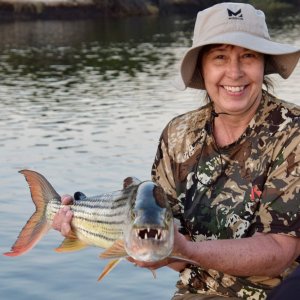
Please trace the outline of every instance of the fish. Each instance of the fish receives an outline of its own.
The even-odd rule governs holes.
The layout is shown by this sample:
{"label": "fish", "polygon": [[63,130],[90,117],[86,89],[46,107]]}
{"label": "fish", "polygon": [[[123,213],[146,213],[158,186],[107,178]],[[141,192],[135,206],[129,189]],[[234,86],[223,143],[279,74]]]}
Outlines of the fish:
{"label": "fish", "polygon": [[[82,192],[75,192],[73,204],[69,206],[73,214],[71,225],[71,232],[55,250],[59,252],[67,252],[80,250],[90,246],[98,247],[105,249],[99,256],[103,259],[110,259],[110,261],[99,276],[98,281],[102,280],[121,260],[127,257],[131,257],[137,260],[147,262],[155,262],[170,257],[181,258],[173,252],[174,236],[174,221],[167,195],[161,186],[151,181],[141,181],[134,177],[127,177],[123,182],[123,189],[95,196],[88,197]],[[61,202],[61,197],[55,190],[45,177],[36,171],[23,169],[19,171],[25,178],[29,186],[31,197],[36,209],[23,228],[9,252],[3,253],[5,256],[14,257],[22,255],[31,250],[51,228],[54,216],[64,206]]]}

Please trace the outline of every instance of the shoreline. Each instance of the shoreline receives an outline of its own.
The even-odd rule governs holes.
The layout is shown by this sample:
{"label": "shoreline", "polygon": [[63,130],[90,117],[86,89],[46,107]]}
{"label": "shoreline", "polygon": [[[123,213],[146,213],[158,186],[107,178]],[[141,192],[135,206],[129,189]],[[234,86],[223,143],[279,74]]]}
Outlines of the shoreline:
{"label": "shoreline", "polygon": [[[78,19],[106,17],[119,17],[142,16],[156,15],[185,14],[194,13],[209,6],[206,1],[190,0],[0,0],[0,22],[3,21],[47,19]],[[215,3],[222,1],[213,1]]]}
{"label": "shoreline", "polygon": [[26,0],[28,1],[20,0],[0,0],[0,21],[21,20],[48,19],[67,19],[107,17],[116,17],[140,15],[146,15],[159,14],[159,8],[151,4],[151,1],[129,0],[104,1],[96,0]]}
{"label": "shoreline", "polygon": [[[140,16],[159,15],[182,14],[194,14],[214,4],[222,2],[222,1],[173,0],[0,0],[0,23],[4,21],[30,20],[65,19],[88,19],[104,17],[121,17]],[[285,10],[289,12],[294,12],[297,7],[285,2],[279,2],[279,0],[274,0],[274,6],[271,8],[262,3],[255,5],[255,6],[270,14],[276,18],[284,13]],[[269,7],[269,11],[264,10]]]}

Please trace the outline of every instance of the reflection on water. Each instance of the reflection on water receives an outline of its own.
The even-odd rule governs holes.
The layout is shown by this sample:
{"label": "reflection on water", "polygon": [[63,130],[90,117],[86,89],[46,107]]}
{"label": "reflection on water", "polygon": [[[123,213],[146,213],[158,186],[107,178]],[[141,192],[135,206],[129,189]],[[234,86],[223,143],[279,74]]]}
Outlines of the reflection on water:
{"label": "reflection on water", "polygon": [[[16,173],[18,169],[29,168],[39,171],[49,178],[59,193],[71,193],[79,189],[89,195],[120,188],[124,177],[133,175],[142,179],[149,179],[151,166],[160,133],[167,121],[175,115],[199,106],[201,95],[197,92],[189,90],[183,93],[175,90],[171,83],[180,57],[190,43],[193,21],[182,17],[157,18],[148,17],[108,21],[47,21],[6,23],[0,25],[0,111],[0,145],[2,161],[0,174],[2,191],[0,203],[0,251],[6,252],[32,212],[33,207],[24,179]],[[166,269],[158,271],[158,280],[153,280],[149,271],[138,269],[124,262],[98,285],[96,279],[105,263],[98,259],[99,249],[90,249],[76,253],[58,255],[51,250],[62,240],[58,233],[50,232],[46,238],[33,250],[25,256],[13,259],[1,257],[0,294],[8,299],[82,299],[86,297],[96,297],[113,300],[122,297],[133,299],[169,299],[178,275]],[[276,77],[280,85],[279,96],[299,102],[299,89],[300,73],[298,68],[289,81],[284,82]],[[299,24],[289,24],[284,30],[273,27],[271,33],[279,39],[300,45]]]}

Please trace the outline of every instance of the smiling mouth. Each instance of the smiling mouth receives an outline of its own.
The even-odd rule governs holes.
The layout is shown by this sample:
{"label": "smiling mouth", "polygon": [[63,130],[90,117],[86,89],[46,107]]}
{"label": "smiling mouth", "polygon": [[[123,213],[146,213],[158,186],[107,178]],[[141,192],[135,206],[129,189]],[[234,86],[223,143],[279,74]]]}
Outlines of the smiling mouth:
{"label": "smiling mouth", "polygon": [[234,93],[242,92],[246,87],[245,85],[243,86],[226,86],[224,85],[223,87],[226,91]]}
{"label": "smiling mouth", "polygon": [[140,240],[144,240],[153,239],[159,241],[161,241],[165,239],[167,231],[162,229],[158,229],[142,228],[138,228],[140,229],[135,229],[135,236]]}

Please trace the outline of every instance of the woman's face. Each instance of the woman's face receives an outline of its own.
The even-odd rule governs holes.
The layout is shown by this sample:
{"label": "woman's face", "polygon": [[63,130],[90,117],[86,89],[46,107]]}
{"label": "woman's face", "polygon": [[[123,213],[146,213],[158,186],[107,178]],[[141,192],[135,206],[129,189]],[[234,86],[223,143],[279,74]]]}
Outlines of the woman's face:
{"label": "woman's face", "polygon": [[264,55],[260,53],[236,46],[228,45],[215,45],[210,47],[203,53],[202,60],[202,74],[207,92],[214,104],[216,112],[225,112],[234,115],[242,115],[255,112],[256,109],[260,102],[264,71]]}

